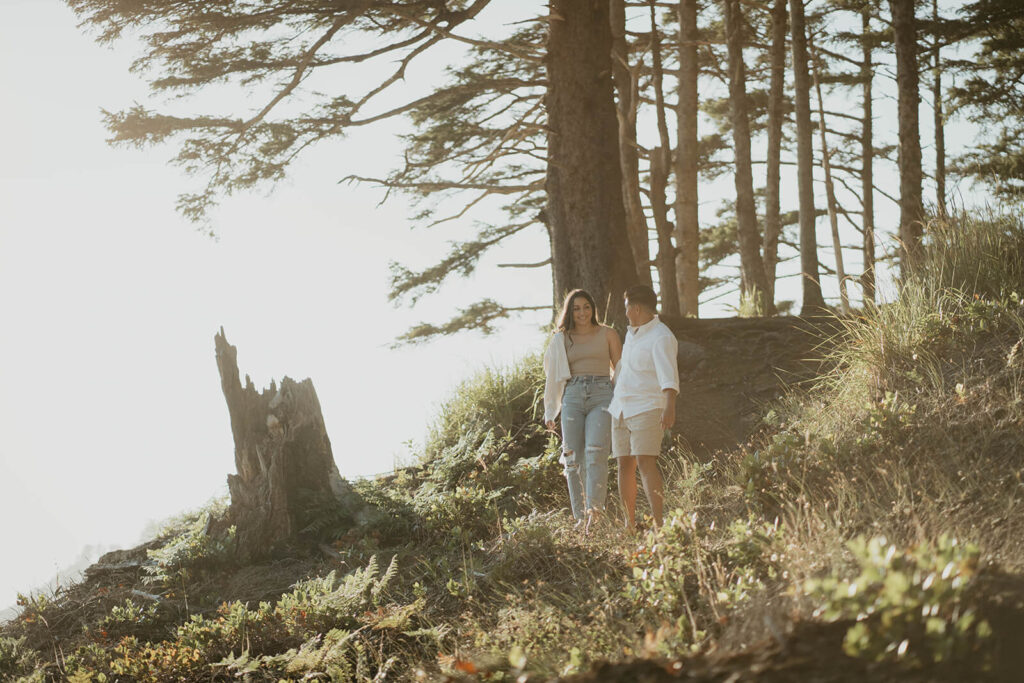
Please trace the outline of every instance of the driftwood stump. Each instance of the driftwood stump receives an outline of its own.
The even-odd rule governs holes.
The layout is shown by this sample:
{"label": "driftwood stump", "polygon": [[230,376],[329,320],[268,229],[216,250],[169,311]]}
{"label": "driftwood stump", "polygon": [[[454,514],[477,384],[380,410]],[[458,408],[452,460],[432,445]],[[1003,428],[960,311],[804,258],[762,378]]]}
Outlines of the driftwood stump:
{"label": "driftwood stump", "polygon": [[317,502],[342,498],[352,490],[338,472],[314,387],[310,378],[297,383],[286,376],[278,388],[273,381],[268,389],[257,391],[248,375],[242,387],[237,364],[237,349],[228,343],[222,328],[215,338],[216,357],[223,391],[228,406],[235,447],[235,462],[237,473],[228,475],[230,498],[228,521],[236,526],[238,552],[244,558],[251,559],[268,553],[274,546],[295,536],[302,528],[306,510]]}

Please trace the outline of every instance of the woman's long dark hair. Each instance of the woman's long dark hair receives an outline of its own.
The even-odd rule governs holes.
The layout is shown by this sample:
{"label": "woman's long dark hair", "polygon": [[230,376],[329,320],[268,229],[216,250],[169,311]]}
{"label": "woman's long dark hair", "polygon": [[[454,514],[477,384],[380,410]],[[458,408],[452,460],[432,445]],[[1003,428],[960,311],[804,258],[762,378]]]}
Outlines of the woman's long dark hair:
{"label": "woman's long dark hair", "polygon": [[581,289],[574,289],[567,294],[560,314],[556,326],[558,331],[565,333],[571,331],[574,326],[574,322],[572,311],[574,301],[578,296],[586,299],[591,306],[592,310],[591,324],[599,325],[597,317],[597,309],[595,301],[591,294],[585,290]]}

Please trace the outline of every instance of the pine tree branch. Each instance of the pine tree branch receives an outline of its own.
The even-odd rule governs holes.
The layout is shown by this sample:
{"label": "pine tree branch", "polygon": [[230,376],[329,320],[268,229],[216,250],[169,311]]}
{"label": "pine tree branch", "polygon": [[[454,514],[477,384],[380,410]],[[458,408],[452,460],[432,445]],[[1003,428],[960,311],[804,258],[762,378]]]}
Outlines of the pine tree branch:
{"label": "pine tree branch", "polygon": [[440,262],[419,272],[414,272],[395,262],[390,263],[391,278],[388,299],[393,302],[408,299],[408,304],[414,304],[424,295],[436,292],[447,278],[456,273],[464,277],[472,273],[482,255],[490,248],[534,224],[536,220],[529,220],[520,223],[491,229],[484,234],[483,240],[452,243],[449,253]]}
{"label": "pine tree branch", "polygon": [[232,146],[231,151],[237,149],[246,133],[257,123],[263,120],[275,106],[294,91],[302,81],[313,57],[319,49],[325,45],[342,27],[352,21],[344,15],[340,15],[332,25],[305,53],[297,66],[289,83],[272,98],[259,113],[244,123],[241,130],[237,135],[235,142]]}
{"label": "pine tree branch", "polygon": [[542,261],[534,263],[503,263],[497,264],[497,267],[502,268],[537,268],[551,265],[553,259],[549,258]]}
{"label": "pine tree branch", "polygon": [[466,183],[451,181],[396,182],[385,179],[356,175],[349,175],[337,182],[364,182],[376,184],[385,187],[399,189],[413,189],[426,192],[433,192],[445,190],[486,190],[493,194],[511,194],[539,189],[543,188],[543,179],[530,184],[508,185],[497,185],[482,183]]}
{"label": "pine tree branch", "polygon": [[494,323],[507,318],[517,312],[551,310],[551,305],[529,306],[504,306],[491,299],[485,299],[460,310],[454,318],[442,324],[420,323],[396,339],[390,348],[396,348],[409,344],[418,344],[433,340],[439,336],[445,336],[461,331],[476,330],[486,335],[495,332]]}
{"label": "pine tree branch", "polygon": [[475,206],[484,199],[492,195],[487,191],[482,191],[478,196],[463,206],[461,210],[454,214],[448,216],[444,218],[435,220],[425,227],[432,228],[447,222],[460,219]]}
{"label": "pine tree branch", "polygon": [[487,169],[491,167],[500,156],[503,149],[507,149],[506,144],[520,142],[535,133],[539,124],[529,127],[522,125],[527,118],[541,109],[543,101],[539,98],[536,103],[515,122],[507,128],[499,140],[497,145],[492,152],[478,160],[469,164],[463,181],[470,181],[474,179]]}
{"label": "pine tree branch", "polygon": [[863,208],[863,199],[857,191],[849,185],[846,181],[842,176],[837,174],[833,178],[855,197]]}
{"label": "pine tree branch", "polygon": [[861,62],[855,59],[820,46],[816,41],[815,47],[818,52],[838,60],[846,62],[859,68],[863,66]]}
{"label": "pine tree branch", "polygon": [[[393,116],[409,109],[413,105],[408,105],[404,108],[394,109],[384,115],[373,117],[359,123],[352,121],[352,116],[359,112],[361,108],[375,96],[385,90],[398,81],[403,79],[409,64],[414,58],[442,40],[441,36],[433,36],[413,50],[402,59],[393,74],[367,93],[353,105],[346,118],[349,125],[361,125]],[[420,99],[423,100],[430,99],[430,96]]]}
{"label": "pine tree branch", "polygon": [[[399,115],[460,92],[471,92],[478,89],[478,85],[461,85],[439,90],[408,103],[379,114],[360,120],[351,119],[344,121],[345,125],[362,126]],[[494,89],[506,87],[541,87],[545,85],[545,81],[528,81],[516,78],[507,78],[500,81],[494,81],[489,84]]]}
{"label": "pine tree branch", "polygon": [[[543,55],[535,51],[516,48],[506,44],[471,38],[453,33],[450,29],[446,29],[432,22],[427,22],[406,12],[393,5],[387,9],[394,14],[414,23],[418,24],[436,33],[441,37],[451,39],[481,48],[485,48],[506,53],[519,58],[531,61],[543,62]],[[489,4],[490,0],[476,0],[475,4],[462,12],[473,17]]]}

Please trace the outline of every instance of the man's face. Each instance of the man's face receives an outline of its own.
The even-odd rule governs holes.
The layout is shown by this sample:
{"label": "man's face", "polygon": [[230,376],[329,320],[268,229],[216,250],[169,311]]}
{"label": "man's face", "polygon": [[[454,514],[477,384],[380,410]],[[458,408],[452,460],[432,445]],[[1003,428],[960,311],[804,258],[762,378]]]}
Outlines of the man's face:
{"label": "man's face", "polygon": [[643,323],[642,319],[643,315],[641,306],[639,304],[631,303],[627,296],[624,300],[626,316],[630,325],[636,327]]}

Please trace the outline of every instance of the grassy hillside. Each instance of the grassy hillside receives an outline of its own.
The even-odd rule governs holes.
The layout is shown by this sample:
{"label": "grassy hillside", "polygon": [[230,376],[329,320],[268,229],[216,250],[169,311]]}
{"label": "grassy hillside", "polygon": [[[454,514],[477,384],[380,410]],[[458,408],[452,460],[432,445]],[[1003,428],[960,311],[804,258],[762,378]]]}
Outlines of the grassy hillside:
{"label": "grassy hillside", "polygon": [[1019,218],[993,217],[931,226],[926,262],[896,302],[841,322],[827,378],[767,409],[760,434],[741,448],[698,458],[677,445],[665,460],[668,516],[663,530],[630,537],[608,523],[585,537],[568,515],[555,442],[539,428],[541,377],[538,357],[470,378],[441,410],[418,465],[355,486],[371,510],[353,517],[339,508],[314,509],[303,540],[261,565],[239,566],[232,562],[232,538],[211,538],[209,518],[222,513],[223,502],[173,521],[148,545],[107,558],[78,585],[23,601],[22,612],[0,634],[0,677],[29,680],[417,680],[421,679],[544,680],[564,675],[582,680],[882,680],[1014,680],[1020,669],[1024,592],[1024,228]]}

